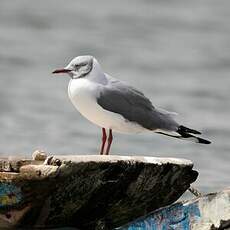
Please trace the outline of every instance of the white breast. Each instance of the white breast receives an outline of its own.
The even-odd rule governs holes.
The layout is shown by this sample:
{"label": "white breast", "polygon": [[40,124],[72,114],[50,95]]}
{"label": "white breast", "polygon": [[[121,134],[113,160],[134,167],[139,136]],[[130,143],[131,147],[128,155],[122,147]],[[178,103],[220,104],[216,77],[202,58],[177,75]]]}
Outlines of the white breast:
{"label": "white breast", "polygon": [[71,101],[78,111],[91,122],[99,126],[107,129],[111,129],[118,132],[127,133],[136,133],[144,131],[145,129],[139,125],[128,121],[124,119],[121,115],[103,109],[96,101],[97,95],[102,86],[100,84],[94,83],[85,78],[81,78],[79,79],[72,79],[69,84],[68,91],[69,97]]}

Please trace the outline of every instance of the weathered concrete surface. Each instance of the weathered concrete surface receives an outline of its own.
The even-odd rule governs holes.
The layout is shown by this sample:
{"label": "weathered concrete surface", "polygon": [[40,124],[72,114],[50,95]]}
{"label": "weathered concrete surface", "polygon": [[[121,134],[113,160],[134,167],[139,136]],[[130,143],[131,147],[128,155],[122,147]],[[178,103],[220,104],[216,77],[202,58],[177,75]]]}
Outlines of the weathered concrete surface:
{"label": "weathered concrete surface", "polygon": [[230,229],[230,188],[223,191],[216,193],[209,194],[189,201],[183,202],[179,202],[161,209],[155,211],[133,222],[122,227],[117,228],[117,230],[134,230],[163,229],[191,230],[219,230]]}
{"label": "weathered concrete surface", "polygon": [[192,182],[196,180],[198,173],[192,170],[193,165],[191,161],[180,159],[167,158],[115,156],[91,155],[85,155],[81,156],[73,155],[71,156],[57,156],[46,161],[50,165],[43,165],[43,161],[22,160],[15,160],[12,162],[5,160],[0,161],[0,209],[0,226],[7,228],[18,227],[58,227],[67,226],[74,227],[85,230],[92,229],[113,229],[163,206],[168,205],[177,200],[189,187]]}

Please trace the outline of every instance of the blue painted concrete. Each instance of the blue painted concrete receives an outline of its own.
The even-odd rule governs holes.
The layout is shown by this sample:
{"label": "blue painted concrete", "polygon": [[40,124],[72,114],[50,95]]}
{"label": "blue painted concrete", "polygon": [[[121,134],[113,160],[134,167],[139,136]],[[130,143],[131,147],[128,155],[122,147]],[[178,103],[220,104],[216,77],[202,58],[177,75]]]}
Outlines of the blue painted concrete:
{"label": "blue painted concrete", "polygon": [[200,217],[200,211],[198,205],[198,203],[193,203],[191,204],[186,205],[180,204],[176,204],[156,211],[144,217],[140,218],[133,222],[123,227],[118,228],[116,229],[123,230],[189,230],[190,228],[190,222],[193,220],[198,220]]}
{"label": "blue painted concrete", "polygon": [[22,199],[22,193],[21,188],[16,186],[12,184],[6,183],[0,183],[0,208],[9,207],[7,206],[12,206],[19,203]]}

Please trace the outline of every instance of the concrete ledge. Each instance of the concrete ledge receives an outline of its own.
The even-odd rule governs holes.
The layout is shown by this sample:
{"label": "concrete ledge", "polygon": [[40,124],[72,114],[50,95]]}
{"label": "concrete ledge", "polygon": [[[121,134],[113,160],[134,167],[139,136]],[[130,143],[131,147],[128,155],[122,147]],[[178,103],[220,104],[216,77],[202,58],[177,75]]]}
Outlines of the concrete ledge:
{"label": "concrete ledge", "polygon": [[179,165],[192,166],[194,166],[193,165],[192,161],[186,159],[178,158],[163,158],[159,157],[139,156],[130,156],[110,155],[66,155],[58,155],[57,158],[62,160],[63,161],[81,162],[88,162],[92,161],[99,162],[109,162],[128,161],[133,161],[146,163],[157,164],[159,165],[164,164],[170,163]]}
{"label": "concrete ledge", "polygon": [[19,227],[60,227],[67,226],[85,230],[98,229],[111,229],[122,225],[161,207],[173,203],[189,188],[191,183],[195,181],[198,175],[196,171],[192,170],[193,165],[192,162],[184,159],[166,158],[160,158],[137,156],[128,156],[70,155],[61,156],[57,155],[52,158],[47,159],[46,162],[35,160],[0,160],[0,195],[0,225],[6,228]]}

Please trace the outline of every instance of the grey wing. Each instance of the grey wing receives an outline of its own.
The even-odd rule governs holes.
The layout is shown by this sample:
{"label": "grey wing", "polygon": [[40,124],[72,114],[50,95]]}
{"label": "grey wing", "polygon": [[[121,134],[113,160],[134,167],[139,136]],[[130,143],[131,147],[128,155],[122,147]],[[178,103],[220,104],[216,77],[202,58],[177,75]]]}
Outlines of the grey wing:
{"label": "grey wing", "polygon": [[111,82],[111,85],[103,87],[103,89],[97,99],[97,103],[103,108],[109,111],[122,115],[127,121],[134,122],[138,124],[147,129],[152,130],[160,129],[174,131],[177,129],[178,125],[172,118],[169,114],[163,113],[159,111],[154,107],[149,99],[144,96],[144,94],[134,88],[123,83],[115,80]]}

